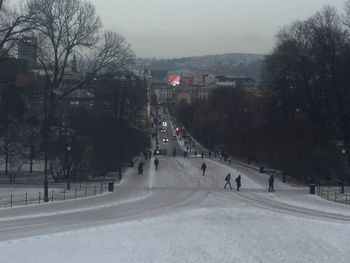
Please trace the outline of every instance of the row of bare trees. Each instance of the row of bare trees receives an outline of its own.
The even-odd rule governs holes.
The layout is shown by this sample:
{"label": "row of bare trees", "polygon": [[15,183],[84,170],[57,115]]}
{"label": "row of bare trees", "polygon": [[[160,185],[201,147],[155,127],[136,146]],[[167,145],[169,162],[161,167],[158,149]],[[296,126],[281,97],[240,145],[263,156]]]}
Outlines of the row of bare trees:
{"label": "row of bare trees", "polygon": [[334,8],[328,6],[305,21],[298,21],[282,30],[278,35],[276,47],[270,55],[266,57],[264,75],[265,83],[272,100],[278,103],[286,116],[301,115],[307,119],[312,127],[318,127],[320,133],[331,133],[334,140],[341,140],[350,162],[350,109],[349,105],[350,97],[349,80],[350,68],[350,1],[346,1],[344,15],[338,14]]}

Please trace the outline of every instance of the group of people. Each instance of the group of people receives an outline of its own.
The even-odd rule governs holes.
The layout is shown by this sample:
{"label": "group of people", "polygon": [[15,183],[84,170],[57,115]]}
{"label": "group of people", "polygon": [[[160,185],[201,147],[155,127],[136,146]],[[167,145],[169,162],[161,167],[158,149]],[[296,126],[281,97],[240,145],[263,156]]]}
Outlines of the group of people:
{"label": "group of people", "polygon": [[[150,160],[152,156],[152,151],[150,150],[148,151],[146,151],[143,153],[145,160]],[[138,165],[138,173],[141,174],[143,173],[143,169],[144,163],[143,161],[140,161]],[[157,157],[155,157],[154,161],[155,169],[158,170],[159,165],[159,161]]]}
{"label": "group of people", "polygon": [[[268,190],[270,192],[276,191],[274,189],[274,178],[273,174],[271,174],[268,180],[269,187]],[[230,188],[231,189],[233,189],[231,183],[231,173],[228,173],[225,178],[226,183],[224,186],[224,188],[225,190],[228,185]],[[237,191],[239,191],[241,187],[241,175],[239,174],[235,180],[237,188],[236,187]],[[203,162],[201,166],[202,173],[202,177],[203,175],[204,177],[207,166],[205,162]]]}
{"label": "group of people", "polygon": [[[231,183],[231,173],[230,173],[226,175],[225,179],[226,183],[224,187],[225,190],[227,186],[229,186],[231,190],[232,188],[233,190]],[[238,192],[241,186],[241,175],[239,174],[237,178],[235,180],[237,188],[236,188]]]}
{"label": "group of people", "polygon": [[[275,191],[274,188],[274,176],[272,173],[269,177],[268,182],[269,186],[268,191],[271,192]],[[233,189],[231,183],[231,173],[228,173],[225,178],[226,183],[224,186],[224,190],[228,186],[231,188],[229,189]],[[241,175],[239,174],[236,178],[235,180],[236,184],[236,190],[239,191],[241,187]],[[207,166],[205,162],[203,162],[201,166],[202,174],[202,176],[205,176],[205,171],[206,173]],[[143,167],[144,163],[140,161],[138,169],[140,174],[142,174],[143,170]],[[159,161],[157,157],[154,160],[155,169],[158,170],[159,165]],[[148,156],[151,157],[151,154]],[[146,159],[146,155],[145,153],[145,157]]]}
{"label": "group of people", "polygon": [[[272,173],[269,177],[268,182],[269,186],[268,190],[269,192],[273,192],[275,191],[274,186],[274,176]],[[232,190],[231,179],[231,173],[230,173],[225,176],[226,185],[225,183],[224,188],[225,190],[228,185]],[[237,186],[237,190],[238,192],[241,187],[241,175],[239,174],[237,178],[235,180]]]}

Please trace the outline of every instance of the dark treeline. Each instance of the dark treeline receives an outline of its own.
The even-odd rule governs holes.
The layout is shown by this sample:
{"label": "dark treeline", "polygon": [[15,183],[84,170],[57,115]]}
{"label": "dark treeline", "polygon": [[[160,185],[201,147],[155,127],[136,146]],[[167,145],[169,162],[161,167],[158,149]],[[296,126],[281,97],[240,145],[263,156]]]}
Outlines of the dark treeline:
{"label": "dark treeline", "polygon": [[[149,138],[147,133],[145,113],[146,99],[146,81],[135,77],[124,80],[113,79],[113,77],[106,77],[97,80],[87,88],[93,96],[85,102],[86,98],[70,96],[63,100],[57,111],[55,118],[50,119],[49,144],[49,173],[57,181],[84,178],[93,175],[101,175],[109,171],[117,171],[120,163],[123,165],[149,145]],[[32,88],[26,87],[26,91],[12,84],[1,84],[0,105],[0,140],[1,146],[0,153],[3,158],[3,164],[5,168],[5,175],[10,177],[11,182],[15,180],[16,175],[33,171],[33,163],[43,161],[45,149],[44,139],[45,135],[45,115],[43,109],[43,94],[37,82]],[[24,164],[29,164],[29,170],[22,168]],[[79,101],[79,104],[73,103]]]}
{"label": "dark treeline", "polygon": [[298,21],[280,31],[277,37],[276,45],[271,53],[266,56],[262,73],[263,84],[258,92],[251,92],[241,89],[218,89],[213,91],[207,103],[197,101],[191,105],[179,104],[176,110],[178,116],[197,138],[212,149],[220,150],[239,157],[266,163],[276,168],[286,169],[288,173],[299,179],[311,177],[323,181],[329,180],[342,181],[349,179],[346,173],[349,161],[350,143],[350,34],[350,2],[346,2],[345,15],[340,15],[331,7],[326,7],[306,21]]}

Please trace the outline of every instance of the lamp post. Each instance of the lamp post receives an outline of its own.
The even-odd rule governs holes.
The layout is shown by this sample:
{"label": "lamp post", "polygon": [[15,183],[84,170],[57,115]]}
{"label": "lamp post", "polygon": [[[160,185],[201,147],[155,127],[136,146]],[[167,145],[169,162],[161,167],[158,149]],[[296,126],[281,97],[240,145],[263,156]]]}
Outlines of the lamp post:
{"label": "lamp post", "polygon": [[125,83],[123,83],[119,94],[119,100],[120,98],[119,105],[119,159],[118,176],[120,181],[122,178],[122,172],[123,146],[123,127],[122,123],[123,119],[125,98]]}
{"label": "lamp post", "polygon": [[67,160],[66,164],[67,174],[67,190],[70,190],[70,180],[71,174],[70,169],[71,153],[71,146],[67,146],[66,148],[67,152]]}
{"label": "lamp post", "polygon": [[48,202],[49,201],[48,190],[48,142],[49,130],[48,111],[48,93],[49,87],[48,89],[49,82],[47,82],[46,85],[44,93],[44,202]]}
{"label": "lamp post", "polygon": [[341,150],[342,156],[342,170],[343,176],[341,184],[341,194],[344,194],[344,186],[345,170],[345,164],[346,150],[344,149]]}
{"label": "lamp post", "polygon": [[245,107],[244,110],[244,114],[245,112],[248,116],[248,129],[249,145],[248,160],[248,164],[250,164],[252,159],[253,146],[252,143],[252,111],[250,103],[248,101],[246,109]]}

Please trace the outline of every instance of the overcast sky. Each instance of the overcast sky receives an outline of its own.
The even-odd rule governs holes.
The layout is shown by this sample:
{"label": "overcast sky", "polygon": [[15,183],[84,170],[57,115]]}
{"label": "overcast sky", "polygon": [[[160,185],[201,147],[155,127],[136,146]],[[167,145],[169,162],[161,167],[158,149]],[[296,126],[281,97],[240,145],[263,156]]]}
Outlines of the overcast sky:
{"label": "overcast sky", "polygon": [[96,7],[106,28],[115,30],[123,34],[132,45],[138,57],[170,58],[196,55],[230,53],[234,52],[249,53],[267,53],[273,48],[274,36],[280,28],[298,19],[306,19],[321,9],[324,5],[331,4],[341,11],[346,0],[90,0]]}

